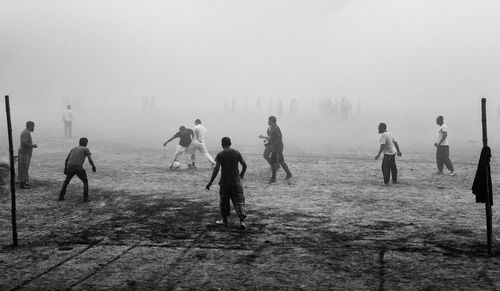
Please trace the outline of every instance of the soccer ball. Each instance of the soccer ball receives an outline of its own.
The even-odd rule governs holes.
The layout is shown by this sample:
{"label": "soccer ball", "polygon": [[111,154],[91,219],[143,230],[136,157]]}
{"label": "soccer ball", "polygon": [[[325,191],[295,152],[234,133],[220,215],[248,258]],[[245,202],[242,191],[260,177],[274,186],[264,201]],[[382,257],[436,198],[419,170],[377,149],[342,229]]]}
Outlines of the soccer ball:
{"label": "soccer ball", "polygon": [[174,169],[178,169],[180,167],[180,163],[178,161],[174,161],[176,162],[173,162],[172,166]]}

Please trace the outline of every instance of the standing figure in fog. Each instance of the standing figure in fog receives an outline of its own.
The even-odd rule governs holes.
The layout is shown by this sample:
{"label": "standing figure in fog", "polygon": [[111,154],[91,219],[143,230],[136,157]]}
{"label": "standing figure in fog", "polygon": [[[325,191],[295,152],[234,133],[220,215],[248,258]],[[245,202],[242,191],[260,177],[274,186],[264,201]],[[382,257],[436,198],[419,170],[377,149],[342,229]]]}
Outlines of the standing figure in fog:
{"label": "standing figure in fog", "polygon": [[286,163],[285,162],[283,153],[284,145],[282,139],[282,134],[280,129],[277,123],[277,118],[274,116],[270,116],[268,119],[268,124],[270,128],[269,133],[269,138],[268,143],[270,147],[271,153],[271,158],[272,176],[269,182],[272,183],[276,182],[276,175],[278,168],[279,170],[280,165],[286,173],[286,180],[289,180],[292,176]]}
{"label": "standing figure in fog", "polygon": [[176,138],[180,138],[179,143],[176,148],[176,150],[174,154],[174,158],[172,164],[170,165],[170,169],[174,169],[174,163],[179,161],[179,157],[183,154],[185,154],[186,156],[186,161],[189,167],[192,163],[187,159],[187,149],[191,143],[192,141],[193,135],[193,131],[192,129],[188,129],[184,126],[180,126],[178,132],[163,144],[164,147],[171,141],[175,139]]}
{"label": "standing figure in fog", "polygon": [[28,121],[26,124],[26,129],[21,133],[20,138],[20,146],[18,152],[18,178],[20,185],[20,189],[30,189],[29,178],[29,168],[32,155],[33,149],[38,147],[37,144],[33,144],[32,141],[31,132],[33,132],[36,124],[32,121]]}
{"label": "standing figure in fog", "polygon": [[196,119],[194,128],[193,133],[194,134],[193,139],[187,150],[187,151],[191,158],[191,162],[190,167],[196,167],[195,163],[196,161],[196,151],[200,151],[211,164],[213,166],[215,166],[215,161],[209,153],[206,147],[205,140],[206,132],[206,128],[202,124],[201,119]]}
{"label": "standing figure in fog", "polygon": [[437,142],[433,144],[436,148],[436,159],[438,171],[437,174],[443,174],[443,164],[450,172],[450,176],[456,175],[453,165],[449,157],[449,143],[447,139],[448,134],[447,131],[447,127],[444,123],[444,117],[441,115],[436,118],[436,123],[439,127],[438,133],[438,137]]}
{"label": "standing figure in fog", "polygon": [[71,138],[72,136],[72,129],[73,113],[71,107],[71,105],[67,105],[67,108],[64,110],[62,120],[63,118],[65,137],[67,138]]}
{"label": "standing figure in fog", "polygon": [[[222,219],[215,223],[227,225],[230,212],[230,199],[232,202],[235,210],[240,220],[240,228],[245,230],[246,226],[244,221],[246,217],[245,208],[245,199],[243,195],[243,189],[241,183],[247,168],[247,166],[240,152],[230,148],[231,144],[231,141],[229,137],[223,137],[221,143],[223,150],[216,155],[216,164],[209,182],[206,186],[206,189],[209,190],[213,182],[217,176],[220,168],[222,168],[221,178],[219,182],[220,188],[219,192],[220,198],[220,208]],[[238,165],[242,164],[242,169],[239,173]]]}
{"label": "standing figure in fog", "polygon": [[395,161],[396,154],[401,157],[402,153],[400,151],[398,143],[393,138],[391,133],[387,131],[387,127],[385,123],[380,123],[378,126],[378,131],[381,135],[379,152],[374,159],[378,159],[383,152],[384,155],[382,165],[382,169],[384,184],[388,185],[392,172],[392,180],[393,184],[397,184],[397,173],[398,173]]}
{"label": "standing figure in fog", "polygon": [[83,198],[83,202],[89,202],[88,192],[89,192],[88,180],[86,172],[83,166],[86,158],[87,158],[92,167],[92,172],[95,173],[96,172],[96,168],[92,159],[90,151],[87,147],[88,139],[82,136],[79,141],[79,146],[72,148],[65,161],[64,173],[66,177],[59,195],[59,201],[65,200],[64,196],[65,196],[67,187],[72,179],[75,175],[83,182],[84,188]]}

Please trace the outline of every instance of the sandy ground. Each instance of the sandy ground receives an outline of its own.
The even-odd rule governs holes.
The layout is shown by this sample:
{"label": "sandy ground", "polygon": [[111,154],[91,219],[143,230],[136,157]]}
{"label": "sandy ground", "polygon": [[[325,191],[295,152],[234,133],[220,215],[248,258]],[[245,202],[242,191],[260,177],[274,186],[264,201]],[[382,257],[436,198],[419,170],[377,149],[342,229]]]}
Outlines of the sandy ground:
{"label": "sandy ground", "polygon": [[[212,172],[207,161],[200,161],[198,170],[167,170],[174,148],[144,147],[110,139],[91,140],[89,145],[99,171],[92,175],[87,164],[90,182],[90,203],[82,203],[82,184],[75,176],[62,203],[56,200],[63,180],[63,163],[68,151],[77,141],[45,139],[38,142],[42,146],[34,152],[30,174],[34,188],[30,190],[17,190],[19,247],[11,249],[10,196],[8,189],[3,189],[0,198],[0,289],[127,289],[131,290],[162,289],[170,290],[263,289],[319,290],[330,289],[437,289],[500,290],[500,220],[497,203],[493,206],[494,246],[492,257],[486,254],[484,204],[476,204],[470,191],[480,148],[476,145],[451,150],[458,176],[434,175],[433,149],[403,149],[404,156],[398,160],[399,185],[382,186],[381,161],[372,160],[378,148],[377,144],[355,152],[343,151],[324,152],[319,150],[289,147],[286,153],[294,178],[287,183],[281,170],[277,184],[267,185],[270,170],[261,157],[262,145],[235,145],[243,154],[249,166],[244,185],[248,216],[248,229],[240,231],[234,212],[229,227],[214,224],[218,217],[218,186],[209,191],[203,190]],[[494,189],[499,189],[500,166],[493,159]],[[209,148],[213,154],[218,150],[212,143]]]}

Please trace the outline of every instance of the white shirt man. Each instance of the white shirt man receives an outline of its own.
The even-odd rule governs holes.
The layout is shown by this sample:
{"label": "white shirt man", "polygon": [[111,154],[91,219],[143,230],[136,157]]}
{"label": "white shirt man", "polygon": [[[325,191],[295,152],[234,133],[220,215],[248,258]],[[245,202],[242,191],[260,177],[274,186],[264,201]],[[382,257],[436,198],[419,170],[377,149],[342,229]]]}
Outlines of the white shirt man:
{"label": "white shirt man", "polygon": [[450,171],[450,175],[452,176],[456,175],[453,165],[449,157],[449,144],[447,138],[448,134],[447,127],[444,123],[444,117],[441,115],[436,118],[436,123],[439,127],[438,134],[438,141],[434,144],[436,148],[436,161],[438,170],[437,174],[443,174],[444,165]]}
{"label": "white shirt man", "polygon": [[65,137],[70,138],[72,135],[72,129],[73,113],[69,104],[66,109],[63,112],[63,119],[65,131]]}
{"label": "white shirt man", "polygon": [[380,144],[383,145],[383,152],[381,152],[385,155],[393,155],[397,153],[396,146],[395,148],[394,142],[394,138],[393,138],[391,133],[387,131],[382,133],[380,141]]}
{"label": "white shirt man", "polygon": [[449,144],[447,138],[447,125],[443,123],[444,124],[440,125],[438,132],[438,135],[437,144],[441,146],[449,146]]}
{"label": "white shirt man", "polygon": [[194,133],[194,137],[192,142],[190,146],[188,147],[187,151],[191,156],[191,167],[195,167],[196,155],[196,151],[201,152],[205,157],[214,167],[215,161],[210,154],[209,154],[205,144],[205,139],[207,130],[201,123],[201,119],[195,119],[195,125],[193,129]]}
{"label": "white shirt man", "polygon": [[378,131],[381,135],[379,151],[375,158],[378,159],[382,153],[384,154],[383,159],[382,165],[382,169],[384,184],[388,184],[390,180],[392,173],[392,180],[395,185],[397,182],[397,173],[398,175],[397,167],[395,161],[396,153],[399,157],[402,155],[400,151],[398,143],[394,139],[391,134],[387,130],[387,125],[384,123],[380,123],[378,127]]}

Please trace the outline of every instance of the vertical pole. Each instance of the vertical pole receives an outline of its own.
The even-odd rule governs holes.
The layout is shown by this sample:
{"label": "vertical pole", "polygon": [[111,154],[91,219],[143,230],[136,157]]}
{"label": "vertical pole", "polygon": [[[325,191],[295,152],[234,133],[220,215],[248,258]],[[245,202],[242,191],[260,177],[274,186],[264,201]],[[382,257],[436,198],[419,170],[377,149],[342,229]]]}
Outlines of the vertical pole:
{"label": "vertical pole", "polygon": [[5,95],[5,101],[7,118],[8,132],[9,147],[10,159],[10,175],[11,179],[10,183],[11,187],[11,204],[12,222],[13,242],[13,246],[17,246],[18,244],[17,232],[16,211],[16,207],[15,184],[15,175],[14,156],[13,147],[12,132],[12,128],[10,111],[9,96]]}
{"label": "vertical pole", "polygon": [[[487,193],[487,197],[485,205],[486,210],[487,232],[487,242],[488,254],[491,254],[492,248],[492,210],[491,206],[492,202],[490,199],[491,195],[489,192],[489,180],[487,180],[487,186],[486,184]],[[486,111],[486,98],[481,98],[482,120],[482,133],[483,147],[488,146],[487,135]],[[487,179],[490,179],[490,173],[487,173]]]}

